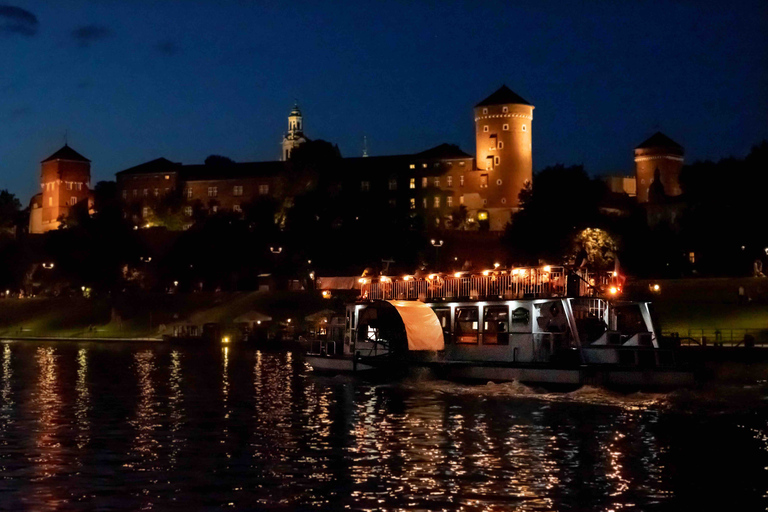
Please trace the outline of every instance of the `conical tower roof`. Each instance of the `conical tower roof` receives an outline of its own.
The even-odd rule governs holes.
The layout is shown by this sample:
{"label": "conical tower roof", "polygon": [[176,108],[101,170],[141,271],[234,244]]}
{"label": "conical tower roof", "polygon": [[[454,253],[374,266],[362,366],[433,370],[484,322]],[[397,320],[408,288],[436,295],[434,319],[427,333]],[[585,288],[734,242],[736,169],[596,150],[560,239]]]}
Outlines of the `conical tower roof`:
{"label": "conical tower roof", "polygon": [[50,161],[59,160],[79,161],[84,162],[90,162],[90,160],[86,158],[74,150],[66,144],[63,147],[41,162],[42,163]]}
{"label": "conical tower roof", "polygon": [[498,90],[476,105],[476,107],[507,104],[519,104],[532,106],[533,105],[507,87],[506,85],[502,85]]}
{"label": "conical tower roof", "polygon": [[661,148],[673,150],[680,153],[683,153],[683,147],[661,132],[658,131],[635,148],[640,149]]}

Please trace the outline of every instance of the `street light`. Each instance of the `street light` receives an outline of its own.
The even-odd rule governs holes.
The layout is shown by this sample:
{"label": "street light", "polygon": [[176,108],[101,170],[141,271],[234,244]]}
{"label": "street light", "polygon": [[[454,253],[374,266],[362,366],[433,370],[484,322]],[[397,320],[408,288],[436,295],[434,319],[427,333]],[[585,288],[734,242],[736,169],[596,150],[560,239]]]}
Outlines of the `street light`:
{"label": "street light", "polygon": [[435,247],[436,253],[436,268],[439,268],[439,248],[443,246],[444,242],[442,239],[431,239],[430,242],[433,247]]}
{"label": "street light", "polygon": [[47,263],[42,263],[43,268],[49,270],[54,268],[54,263],[52,262],[49,263],[45,262]]}
{"label": "street light", "polygon": [[282,252],[283,248],[281,247],[270,247],[270,251],[274,254],[279,254]]}

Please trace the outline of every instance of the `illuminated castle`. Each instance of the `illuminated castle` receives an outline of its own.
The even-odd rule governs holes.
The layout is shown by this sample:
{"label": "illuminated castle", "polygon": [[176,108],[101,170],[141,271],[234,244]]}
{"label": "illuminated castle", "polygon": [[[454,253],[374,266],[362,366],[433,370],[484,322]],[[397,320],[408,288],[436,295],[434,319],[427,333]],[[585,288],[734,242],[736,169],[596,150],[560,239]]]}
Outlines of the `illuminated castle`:
{"label": "illuminated castle", "polygon": [[532,181],[532,112],[535,107],[504,85],[498,90],[475,106],[474,113],[476,140],[476,168],[481,172],[485,172],[479,193],[484,199],[484,204],[490,216],[505,224],[513,210],[519,206],[518,194]]}
{"label": "illuminated castle", "polygon": [[33,196],[30,206],[29,232],[38,234],[59,228],[61,221],[67,217],[74,206],[84,203],[87,208],[91,203],[90,180],[90,161],[65,144],[62,148],[41,162],[41,184],[42,192]]}

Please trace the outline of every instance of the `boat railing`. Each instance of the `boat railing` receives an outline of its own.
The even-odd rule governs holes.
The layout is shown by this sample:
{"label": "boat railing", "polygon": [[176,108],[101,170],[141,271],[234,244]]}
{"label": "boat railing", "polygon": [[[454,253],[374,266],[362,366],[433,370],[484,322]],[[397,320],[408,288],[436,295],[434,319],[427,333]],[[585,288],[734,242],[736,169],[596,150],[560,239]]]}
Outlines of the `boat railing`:
{"label": "boat railing", "polygon": [[597,296],[611,284],[612,272],[592,272],[581,269],[568,271],[563,267],[545,266],[547,267],[530,267],[472,273],[463,272],[449,275],[434,273],[422,277],[406,276],[399,278],[384,276],[376,278],[361,278],[361,300],[394,300],[501,299],[563,297],[568,292],[575,293],[568,285],[568,275],[576,275],[577,296]]}
{"label": "boat railing", "polygon": [[319,340],[315,339],[310,341],[310,347],[308,352],[312,354],[329,355],[336,355],[336,342],[332,340]]}

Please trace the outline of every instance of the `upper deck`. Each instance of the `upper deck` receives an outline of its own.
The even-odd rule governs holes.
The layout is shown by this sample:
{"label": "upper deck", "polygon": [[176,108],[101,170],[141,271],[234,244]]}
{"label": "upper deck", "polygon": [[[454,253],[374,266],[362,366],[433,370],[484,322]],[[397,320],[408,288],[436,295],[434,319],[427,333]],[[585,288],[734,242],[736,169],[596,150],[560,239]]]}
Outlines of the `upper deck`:
{"label": "upper deck", "polygon": [[398,277],[381,276],[360,278],[362,300],[412,300],[435,301],[452,299],[457,300],[474,300],[565,297],[613,297],[622,291],[617,273],[608,271],[591,271],[580,268],[571,269],[561,266],[544,266],[487,270],[479,273],[459,272],[452,274],[435,273],[420,277],[409,275]]}

